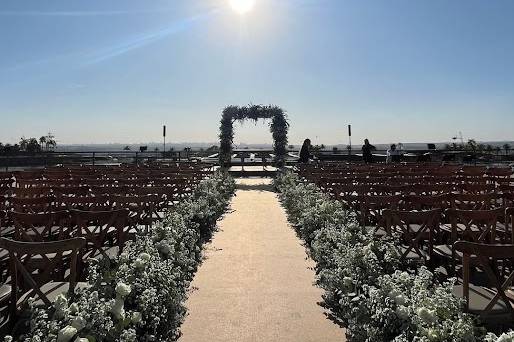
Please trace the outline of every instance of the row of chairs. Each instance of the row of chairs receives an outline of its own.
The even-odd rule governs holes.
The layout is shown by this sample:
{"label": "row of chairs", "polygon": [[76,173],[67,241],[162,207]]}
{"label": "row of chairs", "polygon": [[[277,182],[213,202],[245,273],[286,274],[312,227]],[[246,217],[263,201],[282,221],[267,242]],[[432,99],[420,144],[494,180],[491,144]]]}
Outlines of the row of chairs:
{"label": "row of chairs", "polygon": [[[177,190],[173,186],[131,187],[124,186],[52,187],[50,192],[44,187],[15,188],[10,190],[22,191],[11,197],[3,197],[2,204],[4,208],[0,212],[0,311],[1,315],[0,324],[4,321],[7,330],[1,331],[8,333],[19,320],[30,297],[35,297],[36,305],[50,306],[58,294],[67,292],[73,297],[73,289],[85,285],[88,262],[91,258],[102,259],[108,262],[112,256],[120,254],[126,242],[139,233],[147,233],[149,227],[155,220],[159,220],[163,210],[176,204],[194,188],[196,180],[188,185],[188,189]],[[21,194],[24,190],[31,195]]]}
{"label": "row of chairs", "polygon": [[388,209],[399,210],[422,210],[439,209],[443,211],[447,209],[474,210],[503,209],[514,206],[514,196],[510,195],[488,194],[455,194],[440,194],[432,195],[428,194],[416,195],[334,195],[331,196],[340,201],[355,212],[362,225],[371,225],[380,223],[383,218],[383,211]]}
{"label": "row of chairs", "polygon": [[[436,270],[441,265],[446,271],[446,276],[457,276],[458,280],[453,293],[464,298],[466,310],[479,315],[488,326],[514,326],[514,288],[512,282],[514,278],[514,207],[512,192],[512,170],[504,168],[463,168],[455,166],[445,167],[434,165],[359,165],[321,164],[302,168],[299,172],[307,182],[316,182],[324,192],[341,201],[356,212],[364,229],[373,232],[378,240],[394,235],[400,239],[401,258],[407,263],[422,263]],[[418,184],[409,184],[409,179],[426,180]],[[440,183],[428,181],[445,174]],[[379,173],[388,177],[380,179]],[[312,177],[312,172],[318,173]]]}

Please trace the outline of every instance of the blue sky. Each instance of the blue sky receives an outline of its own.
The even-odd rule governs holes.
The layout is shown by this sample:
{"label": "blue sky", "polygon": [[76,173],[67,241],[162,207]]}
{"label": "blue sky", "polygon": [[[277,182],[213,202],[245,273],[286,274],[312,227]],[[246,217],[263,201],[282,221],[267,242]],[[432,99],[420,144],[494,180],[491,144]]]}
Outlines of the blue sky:
{"label": "blue sky", "polygon": [[[50,1],[0,0],[0,141],[15,142],[22,136],[40,136],[51,129],[61,143],[119,142],[126,143],[160,141],[161,125],[167,124],[169,141],[217,141],[220,111],[229,104],[277,104],[288,112],[291,124],[290,141],[297,144],[308,136],[316,143],[347,143],[346,124],[352,123],[355,143],[367,137],[374,143],[447,141],[460,130],[466,138],[485,140],[514,140],[514,0],[257,0],[253,10],[243,15],[234,12],[225,0],[80,1],[56,0]],[[243,126],[236,125],[236,142],[272,142],[266,123],[248,123]]]}

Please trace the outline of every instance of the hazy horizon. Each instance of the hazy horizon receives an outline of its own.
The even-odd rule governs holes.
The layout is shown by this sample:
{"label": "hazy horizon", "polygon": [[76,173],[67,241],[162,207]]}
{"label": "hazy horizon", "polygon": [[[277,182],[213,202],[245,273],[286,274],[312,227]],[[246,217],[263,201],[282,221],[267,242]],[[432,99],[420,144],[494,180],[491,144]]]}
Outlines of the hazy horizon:
{"label": "hazy horizon", "polygon": [[[0,58],[0,142],[15,143],[22,137],[39,137],[52,130],[60,144],[119,143],[125,144],[160,140],[162,125],[167,124],[169,141],[217,141],[221,111],[227,105],[274,104],[286,110],[291,125],[289,139],[291,144],[300,144],[307,136],[315,143],[348,144],[347,124],[352,124],[354,145],[368,137],[373,143],[450,141],[460,130],[465,138],[480,141],[508,141],[513,139],[514,115],[514,20],[514,2],[506,0],[399,1],[377,0],[366,3],[356,0],[257,0],[254,9],[243,15],[230,8],[227,0],[189,0],[140,2],[135,0],[72,2],[60,0],[50,2],[3,0],[0,5],[0,42],[3,48]],[[235,143],[273,143],[266,121],[236,126]]]}

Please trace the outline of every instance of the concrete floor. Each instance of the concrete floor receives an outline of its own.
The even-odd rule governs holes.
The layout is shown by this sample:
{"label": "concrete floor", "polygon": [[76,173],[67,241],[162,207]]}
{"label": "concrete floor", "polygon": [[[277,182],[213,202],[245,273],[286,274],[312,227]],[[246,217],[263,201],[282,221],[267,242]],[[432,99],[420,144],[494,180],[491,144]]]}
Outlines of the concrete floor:
{"label": "concrete floor", "polygon": [[304,248],[292,229],[288,224],[286,216],[275,194],[271,191],[270,180],[260,179],[238,180],[238,189],[231,205],[232,211],[219,223],[220,231],[216,233],[212,242],[206,248],[206,259],[198,271],[192,285],[193,290],[187,303],[189,315],[182,327],[183,335],[179,342],[220,341],[293,341],[297,342],[322,341],[345,341],[344,330],[335,325],[324,316],[322,308],[316,304],[321,298],[321,290],[314,286],[314,272],[308,268],[313,266],[313,261],[307,260]]}

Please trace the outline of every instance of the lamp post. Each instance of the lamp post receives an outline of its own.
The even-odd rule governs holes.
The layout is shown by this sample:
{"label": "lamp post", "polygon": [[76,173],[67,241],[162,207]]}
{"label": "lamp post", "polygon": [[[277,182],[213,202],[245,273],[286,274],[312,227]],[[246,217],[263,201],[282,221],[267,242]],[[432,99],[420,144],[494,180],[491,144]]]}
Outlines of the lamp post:
{"label": "lamp post", "polygon": [[163,159],[165,159],[166,147],[166,125],[163,125]]}
{"label": "lamp post", "polygon": [[349,139],[348,154],[351,155],[352,146],[351,139],[351,124],[348,124],[348,133]]}

